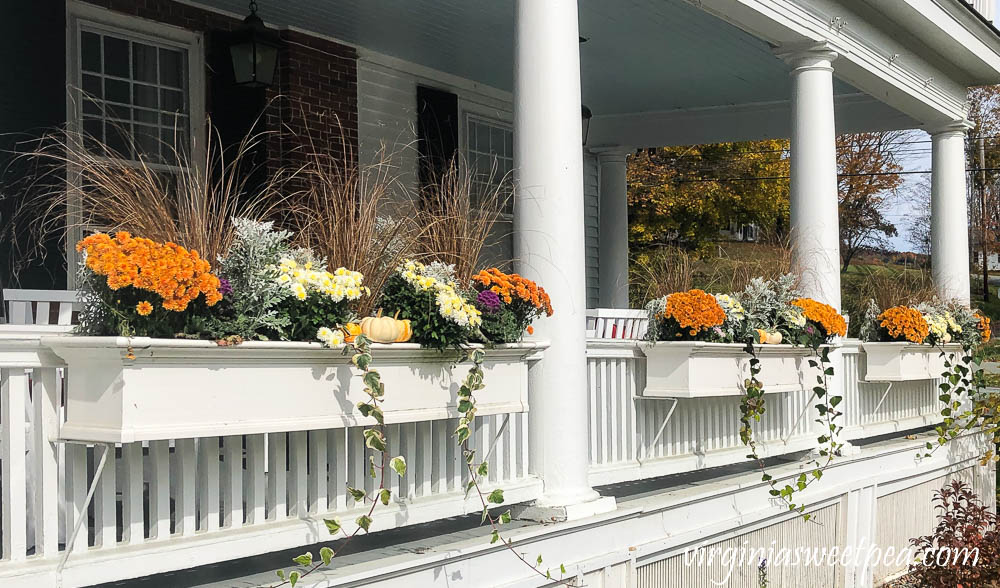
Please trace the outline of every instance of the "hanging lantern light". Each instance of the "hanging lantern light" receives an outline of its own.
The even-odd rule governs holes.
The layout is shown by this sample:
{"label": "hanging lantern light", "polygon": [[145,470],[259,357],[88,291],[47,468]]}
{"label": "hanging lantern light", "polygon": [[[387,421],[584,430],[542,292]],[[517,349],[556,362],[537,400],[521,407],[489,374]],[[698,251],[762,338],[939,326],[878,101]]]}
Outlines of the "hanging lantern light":
{"label": "hanging lantern light", "polygon": [[240,28],[235,31],[230,49],[236,85],[258,88],[270,86],[273,82],[279,47],[277,36],[266,28],[263,22],[257,15],[257,4],[253,0],[249,4],[250,14],[245,18]]}
{"label": "hanging lantern light", "polygon": [[584,147],[587,143],[589,133],[590,123],[593,116],[592,111],[586,105],[582,105],[582,137]]}

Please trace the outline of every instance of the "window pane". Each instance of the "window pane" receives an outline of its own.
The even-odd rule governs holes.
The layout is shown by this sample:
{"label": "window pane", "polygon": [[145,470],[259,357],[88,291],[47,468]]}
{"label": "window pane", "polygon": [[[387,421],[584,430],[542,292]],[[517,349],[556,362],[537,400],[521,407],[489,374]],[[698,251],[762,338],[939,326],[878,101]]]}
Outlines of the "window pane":
{"label": "window pane", "polygon": [[81,59],[82,69],[86,71],[101,72],[100,36],[90,32],[82,32],[80,40],[81,46]]}
{"label": "window pane", "polygon": [[183,87],[183,65],[182,52],[173,50],[164,49],[160,48],[159,51],[160,69],[159,74],[159,81],[161,85],[169,86],[179,88]]}
{"label": "window pane", "polygon": [[129,42],[125,40],[107,36],[104,36],[104,73],[126,78],[129,76]]}
{"label": "window pane", "polygon": [[160,109],[166,111],[173,112],[177,111],[186,112],[183,94],[181,91],[167,90],[161,90],[160,97]]}
{"label": "window pane", "polygon": [[489,128],[484,125],[476,125],[480,127],[477,130],[477,135],[476,150],[482,153],[490,153],[490,137]]}
{"label": "window pane", "polygon": [[157,48],[148,45],[132,42],[133,60],[133,80],[155,83],[157,80]]}
{"label": "window pane", "polygon": [[83,92],[93,98],[102,98],[103,96],[101,81],[99,76],[83,74],[82,79],[82,88]]}
{"label": "window pane", "polygon": [[131,132],[130,125],[126,123],[122,123],[106,122],[104,128],[106,145],[117,155],[127,158],[133,158],[130,147],[131,141],[129,137]]}
{"label": "window pane", "polygon": [[155,162],[159,162],[160,139],[157,127],[147,126],[136,124],[134,128],[136,148],[139,152],[150,160]]}
{"label": "window pane", "polygon": [[504,154],[504,136],[506,133],[505,129],[497,127],[491,127],[491,147],[490,152],[495,154],[502,155]]}
{"label": "window pane", "polygon": [[106,100],[126,104],[130,103],[130,95],[129,83],[124,81],[108,79],[106,77],[104,87],[105,92],[104,96]]}
{"label": "window pane", "polygon": [[157,123],[158,119],[157,111],[134,108],[133,111],[133,121],[155,124]]}
{"label": "window pane", "polygon": [[100,116],[102,113],[102,109],[98,103],[84,96],[83,101],[83,113],[89,115],[96,115]]}
{"label": "window pane", "polygon": [[133,105],[152,108],[157,108],[157,88],[154,86],[149,86],[141,84],[133,84]]}
{"label": "window pane", "polygon": [[85,140],[89,138],[93,138],[99,140],[103,140],[103,125],[101,120],[94,118],[83,118],[82,129],[85,136]]}

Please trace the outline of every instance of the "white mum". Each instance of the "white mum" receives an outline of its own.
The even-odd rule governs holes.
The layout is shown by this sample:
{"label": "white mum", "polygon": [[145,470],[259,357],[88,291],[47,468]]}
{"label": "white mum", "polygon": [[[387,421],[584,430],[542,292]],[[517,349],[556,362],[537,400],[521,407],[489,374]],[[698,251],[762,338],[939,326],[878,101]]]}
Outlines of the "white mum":
{"label": "white mum", "polygon": [[419,262],[407,260],[399,267],[398,271],[401,277],[418,291],[434,291],[439,313],[442,317],[463,327],[476,327],[482,324],[481,313],[474,305],[467,302],[458,292],[454,284],[425,274],[425,266]]}
{"label": "white mum", "polygon": [[300,300],[305,300],[310,294],[314,293],[325,296],[336,302],[344,300],[356,300],[364,294],[369,294],[369,290],[363,286],[363,275],[359,272],[338,268],[332,273],[328,271],[312,269],[312,265],[308,263],[301,267],[292,259],[283,258],[277,266],[278,274],[276,281],[280,284],[286,286]]}

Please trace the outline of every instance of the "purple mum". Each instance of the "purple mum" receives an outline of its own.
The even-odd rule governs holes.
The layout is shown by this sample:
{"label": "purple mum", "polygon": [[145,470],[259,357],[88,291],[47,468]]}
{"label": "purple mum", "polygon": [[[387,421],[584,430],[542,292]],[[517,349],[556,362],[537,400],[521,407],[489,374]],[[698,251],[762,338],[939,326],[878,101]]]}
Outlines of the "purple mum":
{"label": "purple mum", "polygon": [[488,314],[492,314],[498,312],[501,307],[501,302],[498,295],[491,290],[485,290],[478,293],[476,300],[476,306],[482,311]]}
{"label": "purple mum", "polygon": [[220,278],[219,293],[225,296],[233,292],[233,288],[228,280],[224,278]]}

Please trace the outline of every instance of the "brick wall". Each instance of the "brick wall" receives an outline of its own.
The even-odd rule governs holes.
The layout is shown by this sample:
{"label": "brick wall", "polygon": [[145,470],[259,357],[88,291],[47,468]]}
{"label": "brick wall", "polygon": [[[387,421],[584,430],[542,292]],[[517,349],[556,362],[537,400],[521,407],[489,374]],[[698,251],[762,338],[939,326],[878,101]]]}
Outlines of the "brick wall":
{"label": "brick wall", "polygon": [[[237,141],[264,109],[263,129],[274,133],[266,142],[268,167],[298,163],[311,143],[303,137],[308,133],[317,149],[342,157],[357,152],[357,56],[355,48],[287,29],[279,32],[283,47],[279,54],[275,85],[262,92],[232,87],[231,66],[226,53],[228,33],[239,26],[240,21],[220,14],[168,0],[85,0],[90,3],[123,13],[204,33],[206,38],[206,61],[211,65],[206,72],[206,112],[222,127],[223,140]],[[267,21],[266,9],[261,15]]]}

